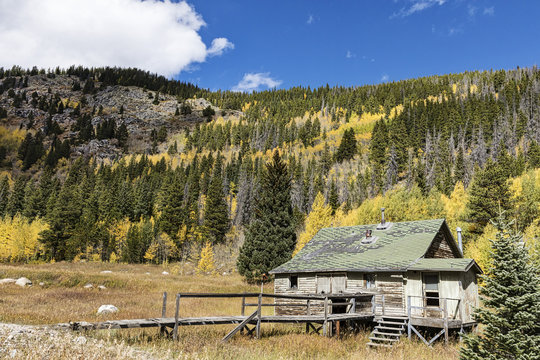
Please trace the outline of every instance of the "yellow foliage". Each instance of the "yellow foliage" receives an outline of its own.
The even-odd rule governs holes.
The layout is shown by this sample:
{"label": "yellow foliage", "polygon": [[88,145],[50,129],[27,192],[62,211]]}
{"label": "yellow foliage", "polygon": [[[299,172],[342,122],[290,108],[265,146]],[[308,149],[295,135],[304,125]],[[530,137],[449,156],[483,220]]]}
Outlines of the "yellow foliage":
{"label": "yellow foliage", "polygon": [[468,195],[466,192],[462,182],[457,182],[452,193],[451,193],[450,197],[447,197],[443,194],[441,194],[441,200],[444,206],[445,217],[448,223],[452,225],[456,224],[465,215],[467,200],[468,202]]}
{"label": "yellow foliage", "polygon": [[21,261],[28,261],[36,258],[44,250],[38,239],[40,233],[49,227],[43,219],[38,218],[31,222],[19,214],[12,218],[6,217],[0,220],[0,261],[10,261],[14,262]]}
{"label": "yellow foliage", "polygon": [[438,218],[445,217],[440,202],[440,196],[432,196],[424,197],[418,187],[414,186],[409,190],[404,186],[399,186],[388,192],[383,196],[379,195],[365,201],[357,208],[349,212],[344,218],[341,225],[344,226],[350,226],[362,224],[372,224],[379,223],[381,217],[380,208],[386,207],[386,219],[393,222],[404,221],[421,220],[431,218]]}
{"label": "yellow foliage", "polygon": [[306,219],[304,231],[299,236],[296,247],[293,253],[293,256],[297,254],[315,235],[319,230],[330,225],[332,220],[332,216],[331,214],[332,210],[330,206],[325,204],[324,196],[319,192],[316,196],[312,205],[312,209]]}
{"label": "yellow foliage", "polygon": [[197,268],[197,272],[206,274],[215,272],[214,256],[212,244],[210,242],[206,242],[205,246],[201,249],[200,257]]}
{"label": "yellow foliage", "polygon": [[15,129],[11,130],[6,128],[7,127],[0,126],[0,142],[4,147],[8,149],[15,150],[22,141],[26,135],[26,131],[21,129]]}
{"label": "yellow foliage", "polygon": [[523,238],[528,249],[531,257],[532,262],[536,265],[537,269],[540,269],[540,225],[538,222],[532,224],[526,228],[523,234]]}
{"label": "yellow foliage", "polygon": [[158,248],[158,244],[154,242],[149,247],[144,256],[144,259],[151,263],[155,262],[157,255]]}
{"label": "yellow foliage", "polygon": [[109,258],[109,262],[114,263],[118,263],[120,259],[116,254],[113,250]]}
{"label": "yellow foliage", "polygon": [[116,248],[113,250],[120,259],[122,256],[122,251],[127,248],[127,234],[130,227],[132,223],[126,218],[116,222],[111,225],[108,230],[111,237],[115,238],[115,244]]}
{"label": "yellow foliage", "polygon": [[490,253],[491,249],[491,244],[490,240],[496,239],[495,238],[497,230],[492,224],[487,224],[481,236],[471,243],[467,245],[464,252],[464,256],[467,258],[473,258],[484,271],[488,269],[491,263],[491,257]]}

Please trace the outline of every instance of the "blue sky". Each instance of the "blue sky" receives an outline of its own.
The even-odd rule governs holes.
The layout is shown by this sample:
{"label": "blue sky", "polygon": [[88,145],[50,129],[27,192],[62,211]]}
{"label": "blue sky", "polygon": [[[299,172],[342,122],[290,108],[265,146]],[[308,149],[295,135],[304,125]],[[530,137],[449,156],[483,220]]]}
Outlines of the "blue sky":
{"label": "blue sky", "polygon": [[199,32],[205,42],[222,35],[234,44],[234,48],[182,72],[177,78],[193,82],[210,89],[231,89],[248,73],[269,77],[282,89],[298,85],[317,87],[321,85],[362,85],[429,75],[488,69],[524,67],[537,64],[540,53],[538,38],[540,34],[540,1],[427,1],[398,0],[394,1],[239,1],[220,1],[197,0],[189,2],[207,23]]}
{"label": "blue sky", "polygon": [[336,85],[351,86],[465,71],[533,66],[539,62],[540,1],[438,0],[336,0],[332,1],[314,0],[69,0],[0,0],[0,67],[19,65],[29,69],[35,65],[43,68],[68,67],[72,65],[135,67],[165,76],[195,83],[204,88],[247,91],[278,87]]}

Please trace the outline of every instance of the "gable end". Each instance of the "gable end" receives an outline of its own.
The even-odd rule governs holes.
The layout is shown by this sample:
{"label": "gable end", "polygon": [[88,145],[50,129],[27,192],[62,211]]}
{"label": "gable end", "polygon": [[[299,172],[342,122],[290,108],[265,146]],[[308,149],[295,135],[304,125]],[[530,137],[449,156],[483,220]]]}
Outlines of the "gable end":
{"label": "gable end", "polygon": [[445,221],[430,245],[424,256],[426,258],[461,258],[463,257],[458,248]]}

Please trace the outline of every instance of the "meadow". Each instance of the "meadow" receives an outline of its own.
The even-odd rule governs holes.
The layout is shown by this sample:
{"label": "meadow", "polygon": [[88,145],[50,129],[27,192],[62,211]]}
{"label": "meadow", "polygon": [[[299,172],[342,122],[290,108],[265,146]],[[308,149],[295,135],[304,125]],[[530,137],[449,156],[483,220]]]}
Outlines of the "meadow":
{"label": "meadow", "polygon": [[[158,317],[161,313],[162,293],[167,290],[169,296],[167,316],[173,316],[174,306],[174,294],[178,292],[258,292],[261,286],[246,284],[237,273],[197,275],[191,264],[146,265],[111,264],[94,262],[84,263],[60,262],[51,264],[0,265],[0,279],[24,276],[33,281],[33,286],[24,288],[12,284],[0,285],[0,323],[9,323],[35,325],[53,324],[74,321],[99,321],[111,319],[145,318]],[[53,333],[36,330],[34,334],[20,343],[9,342],[9,346],[17,350],[14,358],[34,357],[67,359],[80,358],[147,358],[242,359],[398,359],[458,359],[459,343],[451,343],[448,347],[440,343],[430,349],[416,340],[403,339],[397,346],[388,350],[366,350],[370,330],[354,334],[346,334],[338,338],[326,338],[318,335],[304,334],[304,325],[282,325],[262,324],[262,339],[256,340],[239,334],[226,344],[221,344],[220,339],[231,329],[233,325],[189,327],[180,328],[178,342],[158,336],[157,328],[85,332],[81,333]],[[240,315],[241,305],[239,299],[213,299],[201,301],[194,299],[181,299],[180,316],[225,315]],[[101,304],[113,304],[119,308],[119,313],[102,316],[95,314]],[[0,348],[8,343],[9,332],[0,330]],[[265,285],[264,292],[273,292],[272,283]],[[268,314],[274,311],[270,306],[262,309]],[[83,287],[89,283],[94,285],[90,290]],[[104,285],[107,289],[99,290],[98,285]],[[170,275],[163,275],[162,271],[167,271]]]}

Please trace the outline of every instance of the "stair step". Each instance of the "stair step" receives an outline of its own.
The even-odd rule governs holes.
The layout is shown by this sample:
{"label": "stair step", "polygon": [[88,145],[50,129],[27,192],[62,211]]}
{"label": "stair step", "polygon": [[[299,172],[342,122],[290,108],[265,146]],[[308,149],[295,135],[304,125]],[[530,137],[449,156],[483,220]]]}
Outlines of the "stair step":
{"label": "stair step", "polygon": [[381,318],[387,319],[404,320],[408,320],[408,317],[404,316],[383,316],[385,315],[381,316]]}
{"label": "stair step", "polygon": [[371,333],[375,335],[391,336],[395,337],[399,337],[403,334],[399,333],[395,333],[381,332],[376,330]]}
{"label": "stair step", "polygon": [[389,327],[380,325],[376,325],[375,328],[375,330],[387,330],[400,331],[404,331],[404,327],[403,326],[399,327]]}
{"label": "stair step", "polygon": [[393,342],[397,342],[400,340],[398,339],[384,338],[374,337],[370,336],[369,339],[371,340],[378,341]]}
{"label": "stair step", "polygon": [[370,342],[366,344],[369,346],[380,347],[384,347],[391,348],[392,346],[393,345],[386,344],[376,343]]}
{"label": "stair step", "polygon": [[405,326],[407,324],[404,322],[396,322],[383,320],[379,320],[378,323],[381,324],[397,325],[401,326]]}

